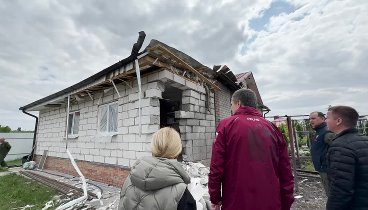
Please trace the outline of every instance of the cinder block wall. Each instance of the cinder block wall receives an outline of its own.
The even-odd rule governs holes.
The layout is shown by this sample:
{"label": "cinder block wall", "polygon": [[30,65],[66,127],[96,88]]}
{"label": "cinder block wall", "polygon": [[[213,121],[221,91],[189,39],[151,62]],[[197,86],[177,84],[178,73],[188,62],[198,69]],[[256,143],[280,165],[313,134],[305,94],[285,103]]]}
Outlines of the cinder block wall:
{"label": "cinder block wall", "polygon": [[[215,126],[214,93],[210,93],[209,111],[205,107],[205,97],[206,93],[204,87],[176,75],[166,70],[162,70],[142,77],[142,99],[141,136],[139,136],[138,89],[136,81],[130,82],[130,87],[126,85],[117,85],[120,95],[120,99],[114,88],[107,92],[95,93],[93,100],[86,96],[84,103],[72,104],[70,111],[80,111],[79,133],[77,138],[68,139],[68,148],[80,166],[87,178],[112,184],[119,185],[119,179],[125,179],[128,169],[139,157],[152,155],[150,151],[152,134],[159,129],[160,121],[159,100],[162,96],[164,89],[163,83],[168,83],[183,90],[182,111],[177,113],[184,147],[184,152],[190,161],[200,161],[207,165],[211,155],[211,148],[215,133]],[[48,150],[48,159],[44,168],[77,175],[71,165],[66,153],[65,127],[66,121],[66,107],[62,108],[54,108],[41,111],[38,128],[36,154],[38,158],[44,150]],[[114,101],[118,102],[118,133],[113,136],[103,136],[98,133],[98,111],[100,106]],[[102,181],[100,177],[105,177]]]}
{"label": "cinder block wall", "polygon": [[[106,93],[99,93],[95,95],[93,101],[86,97],[87,101],[78,104],[72,105],[70,111],[80,111],[79,133],[77,138],[70,138],[68,141],[68,149],[77,160],[81,160],[129,167],[141,156],[151,155],[150,150],[150,145],[151,135],[159,129],[159,99],[161,96],[160,82],[154,81],[158,78],[158,74],[142,77],[142,86],[143,98],[141,104],[142,108],[141,127],[142,134],[139,137],[138,90],[136,82],[129,83],[132,87],[117,85],[121,96],[120,99],[114,89]],[[38,128],[36,154],[41,156],[44,150],[49,150],[48,155],[61,158],[68,158],[66,152],[65,128],[66,120],[66,108],[44,110],[40,112],[40,120]],[[114,101],[118,103],[118,134],[111,136],[100,135],[98,131],[98,110],[100,105],[110,103]]]}
{"label": "cinder block wall", "polygon": [[[183,91],[182,107],[182,111],[176,112],[176,118],[180,118],[179,123],[180,130],[182,134],[183,146],[183,154],[186,155],[188,161],[199,161],[207,166],[210,163],[212,143],[215,135],[215,121],[214,98],[214,92],[208,92],[209,96],[206,100],[206,93],[203,86],[197,86],[192,89],[188,89]],[[209,100],[209,107],[207,108],[205,107],[206,101]]]}

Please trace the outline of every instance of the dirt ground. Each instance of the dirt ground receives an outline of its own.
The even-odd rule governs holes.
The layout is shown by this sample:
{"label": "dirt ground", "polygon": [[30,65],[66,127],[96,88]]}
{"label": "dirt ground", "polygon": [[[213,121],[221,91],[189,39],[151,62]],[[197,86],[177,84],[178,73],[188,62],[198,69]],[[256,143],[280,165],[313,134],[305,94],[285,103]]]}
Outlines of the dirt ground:
{"label": "dirt ground", "polygon": [[298,192],[295,192],[295,196],[303,196],[300,198],[296,198],[292,207],[293,210],[321,210],[325,209],[327,198],[323,189],[323,187],[321,183],[321,180],[316,178],[302,178],[300,177],[298,181],[298,185],[299,189]]}

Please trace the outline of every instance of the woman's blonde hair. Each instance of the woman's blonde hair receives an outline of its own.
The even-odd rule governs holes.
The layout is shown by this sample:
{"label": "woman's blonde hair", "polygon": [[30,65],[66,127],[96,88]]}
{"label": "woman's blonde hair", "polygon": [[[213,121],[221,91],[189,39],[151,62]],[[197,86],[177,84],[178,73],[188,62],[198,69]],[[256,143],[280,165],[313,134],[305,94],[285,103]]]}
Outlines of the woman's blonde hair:
{"label": "woman's blonde hair", "polygon": [[159,130],[153,134],[152,143],[152,155],[156,157],[162,157],[166,158],[173,159],[177,158],[180,154],[182,150],[182,146],[180,136],[178,132],[174,129],[169,127],[164,127]]}

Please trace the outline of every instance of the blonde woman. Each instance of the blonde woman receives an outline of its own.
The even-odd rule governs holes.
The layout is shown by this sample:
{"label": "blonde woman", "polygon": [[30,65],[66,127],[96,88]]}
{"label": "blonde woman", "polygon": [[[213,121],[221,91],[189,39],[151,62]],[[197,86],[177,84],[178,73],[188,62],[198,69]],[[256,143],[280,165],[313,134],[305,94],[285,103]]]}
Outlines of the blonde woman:
{"label": "blonde woman", "polygon": [[154,133],[152,141],[152,156],[140,158],[132,167],[131,171],[122,188],[120,197],[119,210],[189,210],[196,209],[196,203],[193,197],[188,190],[186,185],[190,183],[190,178],[177,160],[182,150],[182,146],[180,136],[173,128],[165,127]]}

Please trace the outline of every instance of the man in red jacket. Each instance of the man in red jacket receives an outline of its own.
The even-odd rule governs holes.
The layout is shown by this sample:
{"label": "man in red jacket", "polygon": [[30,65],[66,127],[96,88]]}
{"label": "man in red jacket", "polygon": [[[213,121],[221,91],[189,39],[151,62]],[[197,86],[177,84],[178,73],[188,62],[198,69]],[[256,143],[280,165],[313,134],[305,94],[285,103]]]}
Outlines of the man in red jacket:
{"label": "man in red jacket", "polygon": [[294,181],[291,169],[286,142],[278,128],[268,121],[263,118],[259,110],[257,110],[257,102],[255,93],[248,89],[240,89],[235,92],[232,97],[231,106],[233,116],[224,119],[220,122],[216,131],[216,137],[213,144],[208,187],[213,210],[218,209],[229,210],[289,210],[294,200],[293,194],[294,188]]}

